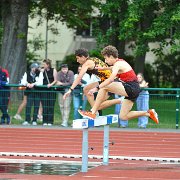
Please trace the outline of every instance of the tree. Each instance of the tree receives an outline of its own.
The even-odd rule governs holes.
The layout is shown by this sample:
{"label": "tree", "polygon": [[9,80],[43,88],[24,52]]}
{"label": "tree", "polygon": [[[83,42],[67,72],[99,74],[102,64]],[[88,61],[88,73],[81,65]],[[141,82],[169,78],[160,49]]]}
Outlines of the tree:
{"label": "tree", "polygon": [[[103,46],[107,44],[115,45],[118,49],[121,56],[125,52],[121,52],[125,49],[120,49],[120,47],[124,46],[123,42],[132,42],[129,47],[133,50],[133,52],[135,59],[135,68],[136,72],[144,72],[144,66],[146,53],[150,50],[148,44],[150,42],[158,42],[165,45],[164,47],[171,45],[172,50],[178,50],[178,45],[176,40],[180,39],[180,24],[179,26],[180,18],[180,5],[178,0],[165,0],[161,1],[153,0],[107,0],[106,3],[102,3],[100,7],[100,14],[99,19],[95,22],[96,28],[95,35],[99,44],[99,46]],[[167,44],[167,38],[170,38],[170,42],[169,40]]]}
{"label": "tree", "polygon": [[29,5],[29,0],[23,1],[25,0],[2,0],[1,3],[3,32],[2,41],[1,55],[0,64],[9,71],[10,75],[10,82],[13,83],[18,82],[19,78],[25,70],[26,66],[26,59],[25,61],[27,42],[28,21]]}
{"label": "tree", "polygon": [[98,47],[102,47],[110,44],[115,46],[118,50],[121,57],[124,57],[125,47],[125,39],[119,39],[120,33],[119,28],[120,30],[120,22],[124,20],[128,4],[126,0],[106,0],[106,3],[102,3],[100,6],[100,13],[97,19],[94,20],[94,28],[95,26],[94,34],[97,40]]}
{"label": "tree", "polygon": [[[170,38],[168,45],[172,45],[169,47],[173,49],[176,47],[177,49],[176,40],[180,39],[180,33],[179,29],[180,25],[180,5],[178,0],[165,0],[161,1],[153,0],[136,0],[131,2],[128,7],[126,17],[121,25],[120,34],[121,34],[120,39],[128,39],[134,41],[134,53],[136,58],[135,65],[136,72],[143,72],[145,55],[149,51],[148,42],[156,42],[163,43],[166,47],[167,38]],[[173,29],[173,36],[171,33],[170,29]]]}
{"label": "tree", "polygon": [[175,52],[170,54],[169,54],[162,57],[158,59],[154,62],[155,69],[155,73],[154,76],[156,76],[158,78],[156,83],[157,85],[157,87],[165,87],[174,88],[178,88],[180,87],[180,83],[179,79],[180,75],[180,52]]}
{"label": "tree", "polygon": [[85,26],[85,20],[91,16],[91,12],[93,11],[93,7],[97,5],[96,0],[90,0],[86,1],[82,0],[38,0],[1,0],[3,29],[3,37],[1,53],[1,63],[3,67],[9,70],[10,75],[11,83],[17,83],[22,75],[26,68],[26,58],[27,42],[28,20],[28,15],[34,18],[40,17],[40,23],[44,18],[50,20],[61,21],[67,24],[68,28],[75,28],[78,26]]}

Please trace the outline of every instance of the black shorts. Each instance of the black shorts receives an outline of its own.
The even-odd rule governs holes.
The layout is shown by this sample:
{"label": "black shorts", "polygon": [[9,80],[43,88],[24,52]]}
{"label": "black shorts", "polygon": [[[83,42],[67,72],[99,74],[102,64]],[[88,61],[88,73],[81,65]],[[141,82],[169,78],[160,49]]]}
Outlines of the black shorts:
{"label": "black shorts", "polygon": [[126,97],[124,98],[132,101],[134,101],[132,102],[136,101],[136,100],[139,95],[140,91],[140,87],[138,82],[136,81],[131,81],[129,82],[122,82],[123,85],[128,96],[129,97]]}

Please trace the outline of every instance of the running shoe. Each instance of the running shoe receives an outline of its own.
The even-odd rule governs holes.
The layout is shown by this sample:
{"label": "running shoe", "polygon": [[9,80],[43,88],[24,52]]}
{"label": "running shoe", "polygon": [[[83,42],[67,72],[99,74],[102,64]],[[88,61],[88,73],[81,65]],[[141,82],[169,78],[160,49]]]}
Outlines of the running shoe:
{"label": "running shoe", "polygon": [[148,118],[152,119],[157,125],[159,123],[158,116],[158,115],[154,109],[149,109],[151,110],[148,110],[149,115],[150,113],[150,117]]}
{"label": "running shoe", "polygon": [[90,111],[84,111],[79,109],[78,111],[81,116],[87,118],[91,119],[95,119],[96,118],[96,114],[92,114],[92,112]]}

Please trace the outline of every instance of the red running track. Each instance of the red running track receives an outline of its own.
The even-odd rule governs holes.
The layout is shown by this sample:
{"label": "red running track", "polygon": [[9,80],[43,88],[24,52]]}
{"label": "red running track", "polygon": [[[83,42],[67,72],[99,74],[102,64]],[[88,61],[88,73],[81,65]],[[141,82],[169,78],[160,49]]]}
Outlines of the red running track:
{"label": "red running track", "polygon": [[[25,153],[36,153],[59,154],[70,154],[77,155],[81,154],[82,148],[82,130],[77,130],[57,128],[14,128],[0,127],[0,152]],[[112,140],[115,144],[110,146],[110,156],[150,157],[167,158],[180,158],[180,133],[174,132],[166,132],[132,131],[117,129],[119,130],[111,130],[110,135],[110,143]],[[83,178],[87,179],[92,177],[107,179],[111,178],[124,179],[157,179],[180,179],[180,164],[165,165],[158,162],[136,161],[120,161],[110,160],[110,166],[101,166],[91,170],[87,173],[79,173],[70,177],[61,176],[61,179],[69,179],[67,178],[76,179]],[[99,129],[94,129],[89,131],[89,147],[93,147],[95,149],[89,151],[89,154],[98,155],[102,155],[103,151],[102,149],[103,145],[103,130]],[[28,176],[18,175],[0,174],[0,177],[7,178],[24,179],[40,179],[46,177],[45,179],[52,178],[56,179],[56,176],[46,176],[26,175]],[[4,156],[0,157],[4,159]],[[149,174],[153,172],[153,175]]]}

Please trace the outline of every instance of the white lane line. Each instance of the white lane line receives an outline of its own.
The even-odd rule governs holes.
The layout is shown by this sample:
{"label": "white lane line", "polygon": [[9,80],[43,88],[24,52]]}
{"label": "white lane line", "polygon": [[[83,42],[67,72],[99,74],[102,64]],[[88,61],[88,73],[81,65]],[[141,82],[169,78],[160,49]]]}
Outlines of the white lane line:
{"label": "white lane line", "polygon": [[[63,158],[82,158],[82,155],[68,154],[59,154],[41,153],[25,153],[7,152],[0,152],[0,156],[9,156],[26,157],[46,157]],[[122,156],[109,156],[109,159],[116,160],[130,160],[147,161],[152,161],[167,162],[176,163],[180,163],[180,158],[174,158],[156,157],[140,157]],[[89,159],[103,159],[103,156],[101,155],[88,155]]]}

